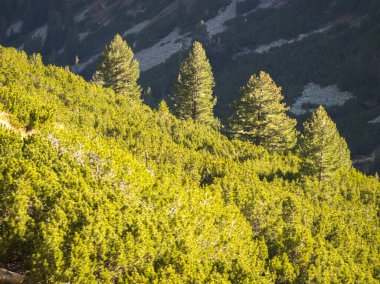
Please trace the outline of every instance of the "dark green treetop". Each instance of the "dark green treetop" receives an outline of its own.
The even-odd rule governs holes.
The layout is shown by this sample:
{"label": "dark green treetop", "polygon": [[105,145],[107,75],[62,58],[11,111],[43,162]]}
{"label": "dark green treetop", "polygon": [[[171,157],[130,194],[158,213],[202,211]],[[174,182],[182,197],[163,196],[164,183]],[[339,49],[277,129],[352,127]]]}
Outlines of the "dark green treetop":
{"label": "dark green treetop", "polygon": [[310,119],[304,123],[304,131],[300,141],[300,156],[302,159],[301,168],[303,173],[309,175],[316,176],[319,181],[325,181],[330,179],[332,175],[340,169],[348,169],[351,167],[350,152],[344,138],[340,136],[335,124],[328,115],[325,109],[321,105],[313,113]]}
{"label": "dark green treetop", "polygon": [[251,76],[246,86],[241,88],[242,96],[240,100],[236,104],[236,113],[231,122],[232,133],[235,137],[245,141],[249,141],[257,145],[263,146],[270,151],[280,151],[292,149],[295,146],[297,135],[295,128],[296,124],[296,120],[289,118],[286,113],[288,109],[282,101],[283,97],[281,93],[281,88],[276,85],[268,73],[260,72],[260,76],[254,75]]}
{"label": "dark green treetop", "polygon": [[118,93],[124,93],[128,96],[134,98],[139,98],[141,94],[141,89],[137,82],[140,75],[139,64],[135,58],[132,50],[119,34],[117,34],[108,46],[106,46],[103,52],[101,60],[93,77],[93,80],[97,83],[105,87],[109,87],[113,89]]}
{"label": "dark green treetop", "polygon": [[174,88],[174,103],[173,112],[179,119],[191,119],[215,127],[219,126],[218,120],[214,118],[213,109],[216,103],[216,99],[213,95],[213,89],[215,85],[214,79],[210,64],[205,51],[199,42],[194,42],[190,53],[186,59],[182,63],[177,81]]}

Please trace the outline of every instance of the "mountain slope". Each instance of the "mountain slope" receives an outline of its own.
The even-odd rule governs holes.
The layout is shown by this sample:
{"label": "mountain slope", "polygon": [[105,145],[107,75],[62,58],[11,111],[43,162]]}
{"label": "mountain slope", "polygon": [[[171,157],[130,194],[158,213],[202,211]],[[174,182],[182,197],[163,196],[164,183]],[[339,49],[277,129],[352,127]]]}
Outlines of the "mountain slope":
{"label": "mountain slope", "polygon": [[79,283],[88,282],[115,283],[206,283],[337,282],[356,282],[375,283],[379,282],[379,210],[380,184],[377,179],[365,176],[355,170],[343,171],[328,184],[321,184],[311,178],[299,176],[297,156],[269,155],[264,149],[238,141],[231,141],[212,129],[189,121],[178,121],[169,113],[153,111],[148,107],[90,83],[62,68],[43,65],[40,57],[0,47],[0,109],[7,126],[0,129],[0,266],[26,274],[29,282]]}
{"label": "mountain slope", "polygon": [[[249,76],[262,70],[269,72],[276,82],[283,87],[287,103],[294,106],[294,115],[301,124],[307,116],[307,112],[320,104],[330,108],[330,112],[348,143],[354,157],[376,153],[375,149],[380,145],[379,100],[380,81],[379,36],[379,2],[375,0],[359,1],[355,0],[343,1],[328,0],[311,2],[303,0],[282,1],[272,0],[229,0],[221,1],[179,0],[141,1],[125,0],[49,1],[45,0],[12,1],[8,0],[0,4],[1,31],[0,43],[17,47],[30,52],[42,52],[45,62],[61,65],[73,65],[78,53],[80,62],[71,68],[90,79],[103,48],[117,32],[123,35],[133,47],[143,72],[141,82],[146,91],[145,102],[154,107],[163,99],[169,101],[180,64],[192,40],[200,40],[206,47],[214,69],[217,84],[215,92],[218,99],[216,113],[225,125],[232,112],[232,102],[240,96],[239,89]],[[376,158],[374,163],[380,169],[380,158]],[[369,171],[374,173],[374,164]]]}

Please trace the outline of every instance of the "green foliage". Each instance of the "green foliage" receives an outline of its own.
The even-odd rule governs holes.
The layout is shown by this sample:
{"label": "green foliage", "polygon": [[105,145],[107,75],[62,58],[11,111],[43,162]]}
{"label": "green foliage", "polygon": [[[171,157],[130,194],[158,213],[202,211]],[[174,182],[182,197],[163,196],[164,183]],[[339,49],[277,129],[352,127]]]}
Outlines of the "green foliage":
{"label": "green foliage", "polygon": [[158,108],[158,113],[161,113],[163,115],[168,115],[170,112],[169,108],[165,100],[162,100],[159,105]]}
{"label": "green foliage", "polygon": [[301,171],[303,174],[317,177],[319,181],[327,181],[338,171],[344,169],[349,169],[351,166],[350,153],[347,145],[344,139],[339,134],[335,124],[329,117],[324,108],[321,105],[312,115],[310,120],[304,123],[304,132],[301,137],[300,146],[300,156],[302,160],[301,165]]}
{"label": "green foliage", "polygon": [[[21,267],[30,283],[320,283],[376,283],[380,281],[379,223],[380,181],[350,169],[343,169],[326,183],[321,183],[307,176],[298,179],[300,158],[292,154],[268,153],[263,147],[237,140],[230,140],[208,126],[188,120],[179,120],[169,113],[164,104],[156,111],[111,89],[85,82],[82,78],[60,68],[42,65],[38,55],[28,58],[25,53],[0,47],[0,88],[8,91],[1,93],[0,106],[2,120],[8,119],[8,126],[0,125],[0,267]],[[53,113],[26,132],[32,112],[42,118],[47,108]]]}
{"label": "green foliage", "polygon": [[241,99],[236,104],[236,113],[231,122],[232,133],[236,137],[262,146],[270,151],[284,151],[292,149],[295,145],[297,141],[297,134],[295,128],[297,122],[286,115],[288,109],[282,101],[283,97],[281,93],[281,88],[276,86],[269,74],[261,72],[259,76],[255,75],[251,76],[246,86],[241,89],[242,95]]}
{"label": "green foliage", "polygon": [[129,97],[137,100],[140,96],[140,88],[137,83],[140,74],[138,61],[134,57],[132,50],[119,34],[117,34],[108,46],[106,46],[103,52],[101,60],[93,77],[93,80],[101,86],[112,88],[116,93],[122,93]]}
{"label": "green foliage", "polygon": [[211,68],[204,49],[199,42],[194,42],[190,53],[181,66],[177,81],[175,85],[173,97],[174,102],[173,111],[179,119],[191,119],[214,127],[218,127],[218,121],[214,118],[213,109],[216,103],[216,98],[213,98],[213,89],[215,85],[214,79]]}

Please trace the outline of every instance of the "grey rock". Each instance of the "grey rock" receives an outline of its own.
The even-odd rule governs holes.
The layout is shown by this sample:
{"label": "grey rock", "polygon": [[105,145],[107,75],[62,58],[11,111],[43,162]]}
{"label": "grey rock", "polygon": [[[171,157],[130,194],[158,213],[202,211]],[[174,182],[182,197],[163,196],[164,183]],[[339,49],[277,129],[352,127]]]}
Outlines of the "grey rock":
{"label": "grey rock", "polygon": [[24,282],[25,276],[22,275],[14,272],[9,271],[5,269],[0,268],[0,284],[19,284]]}

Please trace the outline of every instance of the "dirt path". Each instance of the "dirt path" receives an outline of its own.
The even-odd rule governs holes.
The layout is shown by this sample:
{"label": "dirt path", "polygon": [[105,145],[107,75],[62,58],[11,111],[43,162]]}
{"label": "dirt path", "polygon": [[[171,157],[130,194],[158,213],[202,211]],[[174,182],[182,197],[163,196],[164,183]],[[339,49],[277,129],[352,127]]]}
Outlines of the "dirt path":
{"label": "dirt path", "polygon": [[0,112],[0,127],[2,127],[4,128],[12,131],[18,133],[24,138],[33,134],[35,131],[33,130],[29,132],[28,132],[24,129],[15,127],[10,123],[8,114],[4,112]]}

